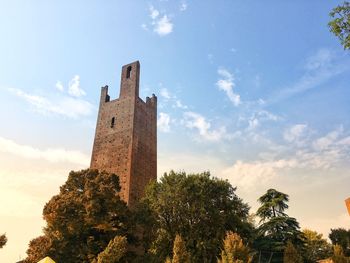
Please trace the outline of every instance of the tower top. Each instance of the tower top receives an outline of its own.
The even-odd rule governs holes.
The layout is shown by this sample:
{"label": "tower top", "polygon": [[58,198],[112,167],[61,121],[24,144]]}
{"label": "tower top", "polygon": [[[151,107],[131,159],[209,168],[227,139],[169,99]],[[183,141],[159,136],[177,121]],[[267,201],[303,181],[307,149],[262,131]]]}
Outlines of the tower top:
{"label": "tower top", "polygon": [[133,97],[138,98],[139,96],[139,85],[140,69],[140,65],[139,61],[135,61],[122,67],[121,77],[120,92],[119,98],[128,97]]}

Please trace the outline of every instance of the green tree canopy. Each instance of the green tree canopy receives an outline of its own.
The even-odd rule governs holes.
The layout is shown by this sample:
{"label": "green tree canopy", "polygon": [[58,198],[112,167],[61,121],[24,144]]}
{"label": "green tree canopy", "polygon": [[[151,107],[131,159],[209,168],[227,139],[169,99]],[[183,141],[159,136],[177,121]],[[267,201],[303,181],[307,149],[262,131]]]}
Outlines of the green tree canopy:
{"label": "green tree canopy", "polygon": [[52,197],[50,201],[45,205],[43,212],[43,216],[46,221],[45,236],[49,239],[51,243],[48,256],[52,257],[55,261],[68,263],[72,262],[90,262],[95,259],[100,252],[104,250],[108,243],[112,239],[117,235],[126,236],[131,228],[131,218],[125,202],[121,200],[118,194],[120,190],[119,179],[117,175],[87,169],[77,172],[71,172],[65,184],[60,187],[60,193]]}
{"label": "green tree canopy", "polygon": [[105,250],[98,255],[98,259],[97,262],[100,263],[114,263],[121,262],[122,257],[125,256],[127,248],[127,241],[126,237],[116,236],[115,238],[111,240]]}
{"label": "green tree canopy", "polygon": [[305,262],[308,263],[312,263],[317,261],[318,260],[325,259],[331,256],[332,252],[332,247],[323,236],[315,231],[309,230],[310,229],[305,229],[301,232],[303,232],[305,239],[305,245],[304,254]]}
{"label": "green tree canopy", "polygon": [[253,246],[258,250],[261,257],[265,260],[271,260],[271,262],[283,262],[283,252],[289,240],[299,248],[303,247],[303,236],[299,229],[300,229],[299,224],[296,219],[288,216],[285,211],[288,207],[289,196],[274,189],[269,189],[265,194],[258,199],[261,205],[256,214],[261,218],[257,236]]}
{"label": "green tree canopy", "polygon": [[285,216],[284,210],[289,208],[287,203],[289,200],[289,196],[274,189],[269,189],[265,194],[258,199],[261,205],[256,214],[261,218],[261,221],[265,221],[275,217],[281,216]]}
{"label": "green tree canopy", "polygon": [[338,228],[336,229],[331,229],[331,231],[329,235],[330,240],[331,240],[333,245],[339,245],[341,246],[343,251],[346,256],[350,256],[350,230],[347,230],[343,228]]}
{"label": "green tree canopy", "polygon": [[343,4],[336,7],[330,12],[330,15],[333,20],[331,20],[328,24],[331,32],[340,39],[341,44],[343,45],[344,49],[350,49],[350,2],[346,1]]}
{"label": "green tree canopy", "polygon": [[249,208],[235,193],[235,188],[230,185],[227,181],[211,178],[209,172],[205,172],[200,174],[187,174],[183,172],[177,173],[172,171],[168,174],[166,174],[157,182],[153,182],[146,191],[146,195],[143,201],[144,209],[152,220],[147,220],[148,226],[144,227],[154,236],[148,240],[153,240],[150,251],[158,257],[163,263],[171,251],[173,241],[177,234],[181,235],[185,241],[187,250],[191,255],[192,262],[215,262],[220,253],[221,242],[225,236],[226,231],[230,230],[238,233],[243,237],[249,236],[251,230],[251,226],[248,222],[248,216]]}
{"label": "green tree canopy", "polygon": [[6,245],[7,241],[7,238],[5,234],[1,234],[3,235],[0,235],[0,248],[2,248]]}

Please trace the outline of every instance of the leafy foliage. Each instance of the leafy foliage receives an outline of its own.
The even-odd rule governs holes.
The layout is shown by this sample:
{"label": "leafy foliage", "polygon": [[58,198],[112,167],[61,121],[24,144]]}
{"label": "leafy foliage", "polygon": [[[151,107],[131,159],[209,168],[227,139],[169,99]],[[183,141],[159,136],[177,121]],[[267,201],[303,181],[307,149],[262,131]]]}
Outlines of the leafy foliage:
{"label": "leafy foliage", "polygon": [[61,186],[59,194],[53,197],[45,206],[43,212],[43,216],[47,223],[45,230],[45,236],[51,240],[49,254],[55,261],[68,263],[73,262],[92,262],[100,252],[104,250],[110,240],[117,235],[126,236],[132,227],[129,212],[124,201],[121,200],[118,194],[120,190],[119,179],[117,175],[87,169],[79,172],[71,172],[65,184]]}
{"label": "leafy foliage", "polygon": [[280,216],[287,216],[284,212],[284,210],[288,208],[288,204],[287,203],[289,200],[289,196],[274,189],[269,189],[265,194],[258,199],[258,200],[261,204],[261,205],[257,212],[257,215],[261,218],[261,222],[264,221]]}
{"label": "leafy foliage", "polygon": [[329,27],[331,32],[340,39],[341,44],[343,45],[344,49],[350,49],[350,2],[346,1],[343,4],[336,7],[330,12],[330,15],[333,19],[328,24]]}
{"label": "leafy foliage", "polygon": [[148,229],[148,233],[152,233],[148,240],[151,240],[149,251],[158,257],[160,263],[164,261],[171,251],[173,241],[177,234],[187,238],[185,240],[187,250],[191,255],[192,262],[215,262],[220,252],[220,246],[226,232],[230,230],[238,233],[244,237],[249,236],[252,227],[248,222],[248,214],[249,208],[235,193],[235,189],[227,181],[211,178],[209,172],[187,175],[184,172],[176,173],[172,171],[161,178],[159,182],[153,182],[146,191],[146,196],[143,201],[144,209],[143,207],[144,215],[148,214],[147,224],[143,229]]}
{"label": "leafy foliage", "polygon": [[227,233],[223,243],[223,249],[221,252],[221,260],[218,260],[218,263],[248,263],[252,262],[252,257],[250,251],[250,249],[243,244],[243,241],[239,235],[230,231]]}
{"label": "leafy foliage", "polygon": [[258,209],[257,214],[261,219],[258,229],[258,235],[254,243],[254,247],[257,249],[264,260],[271,260],[271,262],[283,262],[283,253],[288,241],[290,241],[298,246],[298,248],[302,248],[303,244],[303,236],[299,229],[300,229],[299,224],[295,218],[290,217],[284,212],[288,207],[289,196],[274,189],[269,189],[266,193],[257,200],[261,203],[261,207]]}
{"label": "leafy foliage", "polygon": [[27,258],[23,261],[26,263],[36,263],[40,260],[44,258],[48,255],[50,254],[51,240],[46,236],[40,236],[30,241],[29,246],[27,250]]}
{"label": "leafy foliage", "polygon": [[350,258],[349,258],[345,256],[344,255],[342,247],[339,245],[334,245],[333,248],[333,254],[332,259],[334,263],[350,263]]}
{"label": "leafy foliage", "polygon": [[303,259],[302,258],[298,252],[290,241],[288,241],[286,246],[284,250],[283,262],[286,263],[303,263]]}
{"label": "leafy foliage", "polygon": [[180,235],[176,235],[174,242],[173,251],[173,256],[172,263],[190,263],[190,255],[187,251],[185,245],[185,243]]}
{"label": "leafy foliage", "polygon": [[343,228],[338,228],[336,229],[331,229],[331,233],[329,235],[330,240],[331,240],[333,245],[339,245],[341,246],[343,251],[346,256],[350,256],[350,230],[347,230]]}
{"label": "leafy foliage", "polygon": [[322,234],[320,234],[315,231],[310,230],[308,229],[304,229],[303,232],[305,239],[305,247],[304,254],[305,262],[308,263],[312,263],[317,261],[318,260],[324,259],[330,257],[332,253],[332,249],[331,245],[327,242],[327,240],[323,238]]}
{"label": "leafy foliage", "polygon": [[1,234],[3,235],[0,235],[0,248],[2,248],[6,245],[7,241],[7,238],[5,234]]}
{"label": "leafy foliage", "polygon": [[120,262],[121,258],[126,254],[127,246],[127,241],[126,237],[116,236],[115,238],[111,240],[105,250],[98,255],[98,259],[97,262],[100,263],[115,263]]}

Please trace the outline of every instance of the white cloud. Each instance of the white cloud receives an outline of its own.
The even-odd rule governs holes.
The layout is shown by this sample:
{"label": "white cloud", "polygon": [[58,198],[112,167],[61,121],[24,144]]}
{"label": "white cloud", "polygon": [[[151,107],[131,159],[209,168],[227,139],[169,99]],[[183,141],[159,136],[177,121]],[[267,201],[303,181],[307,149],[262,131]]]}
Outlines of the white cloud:
{"label": "white cloud", "polygon": [[161,88],[160,93],[161,96],[166,99],[171,99],[172,97],[169,92],[166,88]]}
{"label": "white cloud", "polygon": [[57,90],[61,91],[62,93],[64,90],[63,84],[59,81],[57,81],[55,86]]}
{"label": "white cloud", "polygon": [[73,163],[85,166],[89,164],[90,158],[86,155],[78,151],[67,150],[63,148],[59,148],[51,149],[53,148],[45,149],[40,149],[27,145],[19,144],[11,140],[1,137],[0,138],[0,151],[6,153],[13,154],[20,157],[30,159],[40,159],[55,163],[58,162],[66,162]]}
{"label": "white cloud", "polygon": [[[164,36],[170,34],[173,30],[174,25],[173,24],[171,20],[168,16],[169,15],[165,14],[161,15],[160,11],[156,9],[152,6],[150,6],[149,11],[149,15],[151,19],[151,21],[150,26],[154,29],[152,30],[160,36]],[[148,30],[148,28],[146,24],[142,24],[142,28],[146,30]]]}
{"label": "white cloud", "polygon": [[150,13],[150,16],[152,20],[156,19],[159,15],[160,14],[159,11],[152,6],[151,5],[149,9]]}
{"label": "white cloud", "polygon": [[188,107],[186,105],[182,104],[183,103],[179,100],[176,100],[175,102],[175,106],[178,108],[183,109],[187,109]]}
{"label": "white cloud", "polygon": [[287,160],[281,159],[274,161],[264,161],[244,162],[240,160],[236,161],[234,165],[223,170],[222,176],[245,190],[254,188],[270,181],[278,175],[277,170],[282,169],[296,167],[296,160]]}
{"label": "white cloud", "polygon": [[64,116],[71,118],[77,118],[81,116],[87,116],[92,113],[94,108],[92,104],[87,101],[77,98],[65,96],[56,96],[52,98],[42,97],[44,96],[33,95],[25,92],[19,89],[15,89],[11,88],[12,89],[8,89],[17,96],[23,99],[33,106],[36,111],[43,114],[56,114]]}
{"label": "white cloud", "polygon": [[75,75],[71,81],[69,82],[68,89],[68,93],[72,96],[76,97],[80,97],[86,95],[86,92],[82,89],[80,87],[80,79],[79,75]]}
{"label": "white cloud", "polygon": [[213,129],[211,128],[211,124],[201,115],[197,113],[193,112],[186,112],[184,113],[185,121],[185,126],[191,129],[195,129],[198,131],[200,138],[201,138],[208,141],[218,141],[225,137],[226,135],[226,128],[224,127],[223,126],[217,129]]}
{"label": "white cloud", "polygon": [[173,30],[173,24],[170,20],[167,15],[162,15],[164,16],[157,20],[155,22],[154,33],[155,31],[158,35],[163,36],[170,34]]}
{"label": "white cloud", "polygon": [[223,90],[234,105],[237,106],[241,103],[239,94],[234,93],[233,88],[235,87],[234,78],[233,74],[228,71],[228,70],[222,68],[218,70],[218,74],[219,74],[221,78],[217,81],[216,85],[218,86],[220,90]]}
{"label": "white cloud", "polygon": [[161,112],[159,114],[159,118],[157,122],[157,125],[160,130],[160,131],[165,132],[169,132],[170,130],[170,118],[169,114]]}
{"label": "white cloud", "polygon": [[184,11],[186,11],[188,6],[186,2],[182,2],[180,5],[180,6],[179,10],[183,12]]}

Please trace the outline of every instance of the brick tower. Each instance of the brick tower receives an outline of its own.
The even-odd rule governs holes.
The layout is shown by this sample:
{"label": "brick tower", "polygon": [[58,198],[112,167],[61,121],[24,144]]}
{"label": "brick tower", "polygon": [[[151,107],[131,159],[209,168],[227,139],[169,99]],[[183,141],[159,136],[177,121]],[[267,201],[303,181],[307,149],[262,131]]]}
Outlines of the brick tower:
{"label": "brick tower", "polygon": [[119,98],[111,101],[108,92],[108,86],[102,87],[94,142],[90,168],[117,174],[120,179],[121,191],[120,196],[130,207],[134,206],[143,195],[145,187],[150,180],[156,179],[157,169],[157,131],[156,127],[157,107],[157,97],[153,94],[151,98],[147,97],[145,103],[139,96],[139,87],[140,65],[138,61],[122,66],[120,92]]}

